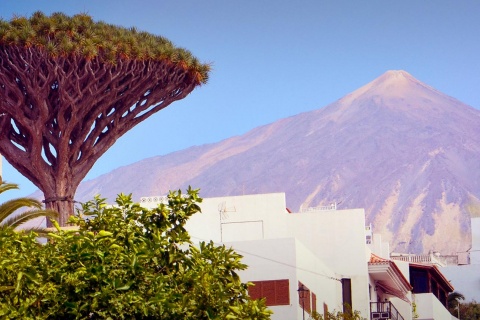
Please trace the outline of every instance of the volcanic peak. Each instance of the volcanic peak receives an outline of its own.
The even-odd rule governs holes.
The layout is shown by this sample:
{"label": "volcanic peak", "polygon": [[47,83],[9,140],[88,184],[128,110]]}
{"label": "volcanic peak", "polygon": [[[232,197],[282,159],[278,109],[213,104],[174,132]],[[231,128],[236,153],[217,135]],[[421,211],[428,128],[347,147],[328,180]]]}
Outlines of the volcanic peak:
{"label": "volcanic peak", "polygon": [[394,88],[405,87],[413,85],[420,85],[425,87],[429,87],[424,84],[418,80],[413,77],[412,75],[405,71],[401,70],[389,70],[379,77],[371,82],[372,87],[377,87],[387,89],[387,88],[392,89]]}
{"label": "volcanic peak", "polygon": [[376,97],[382,97],[383,101],[394,99],[395,100],[401,99],[402,100],[411,98],[417,100],[423,98],[430,100],[436,100],[439,98],[447,98],[451,100],[451,98],[443,94],[413,77],[412,75],[405,71],[401,70],[391,70],[386,72],[374,80],[349,94],[340,100],[344,104],[352,104],[355,100],[359,101]]}

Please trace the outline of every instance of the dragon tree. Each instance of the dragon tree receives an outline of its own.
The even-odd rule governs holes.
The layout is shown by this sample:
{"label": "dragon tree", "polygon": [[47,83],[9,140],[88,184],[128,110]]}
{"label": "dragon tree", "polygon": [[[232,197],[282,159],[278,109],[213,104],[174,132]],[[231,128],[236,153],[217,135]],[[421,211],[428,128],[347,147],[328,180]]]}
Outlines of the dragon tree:
{"label": "dragon tree", "polygon": [[15,17],[9,21],[0,20],[0,154],[44,193],[45,207],[60,212],[59,222],[63,227],[74,210],[74,197],[77,187],[97,160],[124,134],[133,127],[173,102],[184,98],[196,87],[207,82],[210,65],[201,63],[189,51],[176,47],[167,39],[131,28],[125,28],[95,21],[85,13],[70,17],[62,13],[55,13],[49,16],[37,11],[30,18]]}

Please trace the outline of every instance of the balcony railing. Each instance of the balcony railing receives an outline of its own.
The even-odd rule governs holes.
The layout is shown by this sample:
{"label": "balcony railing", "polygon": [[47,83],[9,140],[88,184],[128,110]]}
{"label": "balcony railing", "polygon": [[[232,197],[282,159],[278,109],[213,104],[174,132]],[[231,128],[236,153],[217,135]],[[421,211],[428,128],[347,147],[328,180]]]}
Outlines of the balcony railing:
{"label": "balcony railing", "polygon": [[430,265],[435,265],[439,266],[444,267],[447,265],[445,261],[442,261],[442,258],[433,254],[418,255],[408,254],[405,254],[401,255],[391,255],[390,259],[404,261],[414,263]]}
{"label": "balcony railing", "polygon": [[370,303],[371,315],[371,319],[384,320],[404,320],[403,316],[402,316],[391,302],[372,302]]}
{"label": "balcony railing", "polygon": [[312,207],[305,207],[307,208],[300,207],[300,212],[305,212],[320,211],[324,211],[337,210],[337,204],[336,202],[334,203],[329,204],[331,205]]}

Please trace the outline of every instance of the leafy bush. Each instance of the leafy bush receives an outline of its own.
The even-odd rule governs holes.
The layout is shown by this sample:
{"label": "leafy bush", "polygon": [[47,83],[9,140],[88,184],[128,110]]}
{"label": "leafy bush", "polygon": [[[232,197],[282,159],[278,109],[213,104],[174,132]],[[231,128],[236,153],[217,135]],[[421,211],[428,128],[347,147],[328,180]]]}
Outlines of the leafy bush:
{"label": "leafy bush", "polygon": [[247,268],[241,261],[241,256],[228,247],[203,242],[197,247],[193,245],[184,227],[189,217],[201,210],[197,203],[201,202],[197,190],[189,189],[187,195],[182,195],[180,191],[170,193],[168,202],[150,210],[132,202],[130,196],[119,195],[114,206],[107,206],[104,200],[98,197],[83,205],[81,215],[96,217],[87,221],[80,216],[69,218],[72,224],[78,226],[78,230],[51,232],[48,244],[42,245],[35,242],[35,234],[20,234],[8,229],[0,232],[1,249],[0,276],[0,318],[46,319],[268,319],[271,313],[265,306],[264,301],[251,300],[247,293],[247,285],[240,281],[237,271]]}
{"label": "leafy bush", "polygon": [[476,301],[475,300],[468,302],[458,303],[455,307],[449,308],[450,313],[454,316],[459,318],[460,319],[476,319],[474,320],[480,319],[480,304]]}

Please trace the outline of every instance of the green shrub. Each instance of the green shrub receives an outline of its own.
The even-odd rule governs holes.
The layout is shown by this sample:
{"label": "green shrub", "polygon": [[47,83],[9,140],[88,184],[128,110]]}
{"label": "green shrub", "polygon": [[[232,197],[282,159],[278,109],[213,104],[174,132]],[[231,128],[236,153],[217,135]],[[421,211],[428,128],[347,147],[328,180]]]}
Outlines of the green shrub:
{"label": "green shrub", "polygon": [[58,232],[49,234],[49,240],[44,246],[35,242],[35,234],[21,234],[8,230],[1,231],[0,294],[0,318],[23,319],[269,319],[271,312],[265,308],[264,300],[254,301],[247,295],[247,285],[241,282],[237,272],[246,268],[241,262],[241,256],[229,248],[203,242],[197,247],[193,245],[184,227],[189,217],[200,211],[198,204],[201,200],[196,190],[189,189],[185,196],[180,191],[170,193],[167,204],[162,204],[154,209],[146,209],[131,201],[131,196],[119,195],[114,206],[107,206],[104,200],[98,197],[82,206],[81,215],[97,217],[87,221],[80,216],[71,217],[70,222],[80,228],[76,230],[63,231],[58,228]]}

